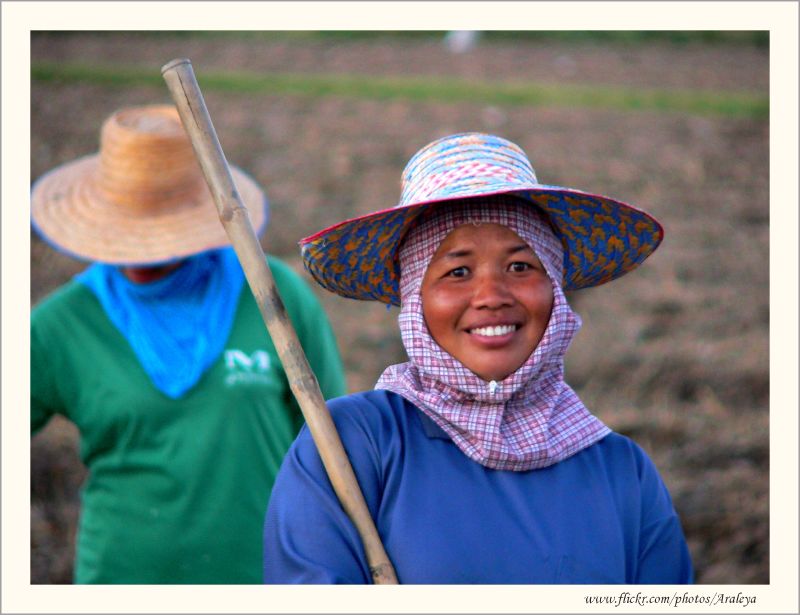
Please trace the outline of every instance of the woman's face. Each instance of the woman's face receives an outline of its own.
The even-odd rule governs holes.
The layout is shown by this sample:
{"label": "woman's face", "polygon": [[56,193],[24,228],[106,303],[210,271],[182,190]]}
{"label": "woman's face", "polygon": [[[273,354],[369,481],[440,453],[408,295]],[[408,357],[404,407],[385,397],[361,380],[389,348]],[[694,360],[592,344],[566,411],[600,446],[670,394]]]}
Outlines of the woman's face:
{"label": "woman's face", "polygon": [[553,303],[553,288],[542,264],[530,246],[515,233],[503,225],[491,223],[467,224],[456,228],[443,240],[434,254],[422,281],[421,292],[424,318],[432,337],[445,350],[478,376],[487,381],[503,379],[522,366],[536,348],[547,326]]}

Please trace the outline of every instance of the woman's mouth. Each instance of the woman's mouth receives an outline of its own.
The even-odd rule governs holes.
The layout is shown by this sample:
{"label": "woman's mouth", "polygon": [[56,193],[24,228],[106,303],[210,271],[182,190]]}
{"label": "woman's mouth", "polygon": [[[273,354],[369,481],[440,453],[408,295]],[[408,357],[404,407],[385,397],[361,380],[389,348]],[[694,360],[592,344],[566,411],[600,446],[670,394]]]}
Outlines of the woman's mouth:
{"label": "woman's mouth", "polygon": [[489,326],[477,327],[469,330],[469,334],[485,337],[498,337],[507,335],[513,333],[519,327],[516,325],[496,325],[494,326]]}

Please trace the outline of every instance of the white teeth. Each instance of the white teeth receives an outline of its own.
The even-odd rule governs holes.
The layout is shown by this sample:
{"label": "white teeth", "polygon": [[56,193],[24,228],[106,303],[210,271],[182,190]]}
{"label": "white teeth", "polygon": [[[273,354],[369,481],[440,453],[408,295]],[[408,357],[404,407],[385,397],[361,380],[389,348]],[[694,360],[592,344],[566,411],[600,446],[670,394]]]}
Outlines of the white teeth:
{"label": "white teeth", "polygon": [[516,330],[516,326],[512,325],[505,325],[501,326],[493,326],[477,328],[471,330],[471,333],[483,336],[489,336],[487,337],[506,335]]}

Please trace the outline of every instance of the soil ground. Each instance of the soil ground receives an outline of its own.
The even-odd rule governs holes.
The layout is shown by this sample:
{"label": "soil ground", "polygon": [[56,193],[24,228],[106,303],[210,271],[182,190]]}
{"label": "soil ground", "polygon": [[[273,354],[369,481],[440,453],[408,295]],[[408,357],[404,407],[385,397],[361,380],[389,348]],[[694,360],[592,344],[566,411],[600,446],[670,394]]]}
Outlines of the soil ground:
{"label": "soil ground", "polygon": [[[567,356],[566,377],[590,409],[614,429],[635,439],[653,458],[666,481],[684,526],[700,584],[769,583],[769,347],[769,154],[768,120],[665,112],[553,107],[489,106],[482,104],[210,92],[204,94],[228,160],[246,169],[267,189],[273,218],[262,245],[302,272],[296,240],[341,219],[396,204],[404,162],[422,145],[444,134],[469,130],[496,132],[520,144],[528,152],[541,181],[613,196],[649,211],[665,224],[664,244],[638,271],[606,286],[569,295],[585,324]],[[32,37],[32,61],[150,65],[155,73],[172,57],[191,57],[202,87],[202,71],[305,72],[334,74],[448,76],[503,82],[523,81],[759,93],[768,93],[769,58],[766,49],[746,45],[642,43],[638,44],[483,41],[474,50],[460,55],[446,53],[439,40],[277,40],[168,36],[35,33]],[[32,583],[70,583],[79,487],[85,472],[78,459],[76,430],[58,417],[32,439]],[[96,150],[100,122],[121,106],[169,101],[165,87],[109,87],[67,81],[31,82],[31,174],[34,179],[56,165]],[[393,311],[320,293],[342,346],[350,391],[371,388],[384,366],[405,360]],[[31,298],[34,303],[85,266],[51,250],[31,234]]]}

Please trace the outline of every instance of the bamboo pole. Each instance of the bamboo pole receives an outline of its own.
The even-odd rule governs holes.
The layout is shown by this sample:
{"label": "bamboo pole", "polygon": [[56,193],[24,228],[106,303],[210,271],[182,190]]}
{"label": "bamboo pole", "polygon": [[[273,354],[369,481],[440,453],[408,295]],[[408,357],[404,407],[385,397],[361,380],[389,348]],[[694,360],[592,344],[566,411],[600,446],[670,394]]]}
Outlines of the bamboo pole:
{"label": "bamboo pole", "polygon": [[245,207],[236,188],[189,59],[175,59],[164,65],[161,70],[189,137],[218,210],[219,216],[238,257],[285,370],[293,393],[298,401],[331,483],[344,509],[361,537],[374,584],[397,584],[395,572],[382,544],[331,416],[284,306]]}

